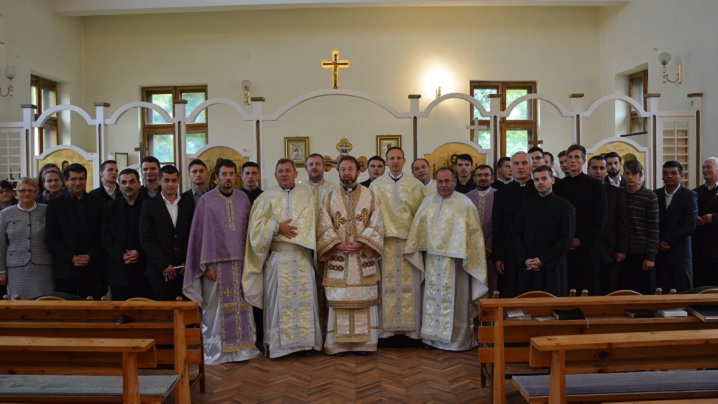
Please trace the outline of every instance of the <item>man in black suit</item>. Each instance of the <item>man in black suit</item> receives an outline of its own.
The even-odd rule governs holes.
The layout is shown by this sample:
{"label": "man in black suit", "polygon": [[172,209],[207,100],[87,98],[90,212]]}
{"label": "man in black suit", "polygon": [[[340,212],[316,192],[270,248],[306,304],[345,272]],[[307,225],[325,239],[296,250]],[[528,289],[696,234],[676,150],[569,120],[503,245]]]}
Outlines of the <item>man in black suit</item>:
{"label": "man in black suit", "polygon": [[703,162],[702,171],[706,183],[695,189],[698,199],[697,226],[692,240],[693,266],[693,287],[708,286],[718,286],[718,187],[718,157],[709,157]]}
{"label": "man in black suit", "polygon": [[120,198],[122,195],[117,185],[118,169],[116,161],[112,160],[107,160],[100,165],[100,172],[101,182],[99,187],[89,192],[92,195],[101,199],[106,203]]}
{"label": "man in black suit", "polygon": [[145,273],[152,287],[155,300],[173,300],[182,295],[183,278],[189,235],[195,206],[193,198],[183,198],[178,194],[179,180],[179,173],[176,167],[169,165],[165,165],[159,171],[159,182],[161,190],[156,197],[145,200],[142,205],[140,220],[140,242],[148,257]]}
{"label": "man in black suit", "polygon": [[119,176],[119,187],[122,197],[105,204],[102,231],[102,237],[103,245],[108,254],[107,282],[110,286],[113,300],[125,300],[135,297],[141,297],[152,298],[152,291],[148,281],[144,274],[146,265],[146,255],[140,244],[139,223],[142,203],[145,198],[139,195],[140,183],[139,174],[135,169],[123,169]]}
{"label": "man in black suit", "polygon": [[101,227],[104,201],[85,192],[87,173],[86,168],[80,164],[70,164],[62,171],[67,191],[62,195],[50,201],[48,205],[46,223],[46,237],[48,246],[53,255],[56,291],[74,295],[84,298],[90,296],[99,299],[102,293],[98,287],[98,280],[105,275],[106,262],[101,241]]}
{"label": "man in black suit", "polygon": [[662,172],[663,187],[654,191],[658,197],[659,211],[659,251],[656,257],[656,268],[657,286],[661,288],[666,292],[672,288],[679,292],[690,289],[691,267],[692,262],[691,253],[691,236],[695,230],[697,219],[697,196],[695,192],[684,187],[680,183],[682,176],[682,165],[676,161],[668,161],[663,165]]}
{"label": "man in black suit", "polygon": [[183,198],[193,198],[196,205],[201,195],[208,191],[206,187],[207,185],[207,179],[208,175],[206,163],[199,159],[193,159],[188,166],[188,171],[191,182],[191,188],[180,195]]}
{"label": "man in black suit", "polygon": [[606,185],[611,185],[615,187],[624,188],[626,187],[626,180],[620,174],[622,166],[622,161],[620,155],[615,152],[610,152],[605,154],[605,158],[607,163],[608,176],[605,181]]}
{"label": "man in black suit", "polygon": [[625,199],[625,189],[608,185],[605,181],[607,174],[607,164],[603,154],[592,156],[588,163],[588,175],[598,180],[606,192],[607,202],[606,211],[607,221],[600,235],[599,248],[600,285],[602,294],[608,294],[618,289],[618,277],[620,269],[620,265],[625,259],[628,247],[628,237],[629,227]]}

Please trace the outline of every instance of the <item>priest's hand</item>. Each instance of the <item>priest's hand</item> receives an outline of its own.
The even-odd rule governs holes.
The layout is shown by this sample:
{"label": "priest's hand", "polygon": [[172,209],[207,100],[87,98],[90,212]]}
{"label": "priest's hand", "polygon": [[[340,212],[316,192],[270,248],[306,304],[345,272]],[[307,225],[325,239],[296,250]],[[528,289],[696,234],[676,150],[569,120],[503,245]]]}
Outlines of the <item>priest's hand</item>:
{"label": "priest's hand", "polygon": [[644,260],[643,263],[642,270],[647,271],[654,269],[655,265],[654,261],[646,260]]}
{"label": "priest's hand", "polygon": [[169,265],[168,267],[163,270],[163,274],[165,281],[172,280],[174,280],[176,276],[176,273],[172,265]]}
{"label": "priest's hand", "polygon": [[528,270],[536,271],[540,271],[543,265],[539,258],[530,258],[525,260],[525,264]]}
{"label": "priest's hand", "polygon": [[711,223],[713,218],[712,215],[713,214],[706,214],[701,216],[699,215],[697,219],[697,225],[705,225]]}
{"label": "priest's hand", "polygon": [[496,261],[495,262],[495,268],[498,273],[502,275],[504,274],[504,268],[505,268],[503,260],[498,260]]}
{"label": "priest's hand", "polygon": [[206,271],[205,271],[204,275],[207,279],[212,281],[216,281],[216,272],[213,266],[210,265]]}
{"label": "priest's hand", "polygon": [[355,241],[351,242],[347,242],[341,243],[337,245],[337,250],[345,254],[356,254],[360,252],[362,245],[358,242]]}
{"label": "priest's hand", "polygon": [[136,250],[127,250],[123,255],[123,263],[126,265],[130,265],[139,262],[140,257],[140,253]]}
{"label": "priest's hand", "polygon": [[82,255],[76,255],[72,257],[72,262],[73,266],[80,268],[82,267],[86,267],[90,262],[90,257],[87,253]]}
{"label": "priest's hand", "polygon": [[581,240],[577,239],[579,238],[574,238],[571,245],[570,250],[574,250],[581,246]]}
{"label": "priest's hand", "polygon": [[622,263],[624,260],[625,262],[626,255],[623,253],[617,252],[616,254],[615,252],[615,257],[616,263]]}
{"label": "priest's hand", "polygon": [[659,250],[662,252],[668,251],[671,247],[668,243],[664,241],[660,241],[659,246]]}
{"label": "priest's hand", "polygon": [[294,237],[298,234],[297,229],[295,226],[289,225],[292,221],[292,219],[288,219],[284,221],[279,223],[279,227],[278,232],[282,235],[290,239]]}

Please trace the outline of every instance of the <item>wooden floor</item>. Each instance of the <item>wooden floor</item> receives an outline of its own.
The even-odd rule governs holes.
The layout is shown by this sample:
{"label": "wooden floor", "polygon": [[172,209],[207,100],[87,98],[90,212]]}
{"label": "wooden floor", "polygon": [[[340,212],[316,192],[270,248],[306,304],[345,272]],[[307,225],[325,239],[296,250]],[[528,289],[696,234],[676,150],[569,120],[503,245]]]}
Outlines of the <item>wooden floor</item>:
{"label": "wooden floor", "polygon": [[[349,352],[343,357],[328,356],[317,352],[308,357],[296,354],[273,360],[263,357],[246,362],[207,366],[207,393],[201,395],[198,386],[192,389],[192,404],[239,403],[347,403],[364,402],[419,403],[490,403],[491,388],[480,388],[479,369],[476,350],[458,353],[418,348],[380,348],[377,352],[364,357]],[[507,382],[508,404],[525,402],[511,384]],[[167,403],[174,402],[168,398]]]}

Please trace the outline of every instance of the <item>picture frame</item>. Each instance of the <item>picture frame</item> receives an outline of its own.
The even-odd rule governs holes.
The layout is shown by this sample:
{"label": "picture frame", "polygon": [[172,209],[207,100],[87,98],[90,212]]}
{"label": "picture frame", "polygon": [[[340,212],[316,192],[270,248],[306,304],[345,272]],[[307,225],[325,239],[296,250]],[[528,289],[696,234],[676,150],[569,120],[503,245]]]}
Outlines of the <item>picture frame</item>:
{"label": "picture frame", "polygon": [[401,147],[401,135],[376,135],[376,147],[377,155],[384,157],[387,150],[391,147]]}
{"label": "picture frame", "polygon": [[127,168],[128,164],[129,157],[129,153],[125,153],[118,152],[114,153],[114,159],[117,163],[118,172],[123,170],[123,169]]}
{"label": "picture frame", "polygon": [[297,168],[304,167],[306,158],[310,155],[310,146],[309,137],[285,137],[285,158],[293,161]]}

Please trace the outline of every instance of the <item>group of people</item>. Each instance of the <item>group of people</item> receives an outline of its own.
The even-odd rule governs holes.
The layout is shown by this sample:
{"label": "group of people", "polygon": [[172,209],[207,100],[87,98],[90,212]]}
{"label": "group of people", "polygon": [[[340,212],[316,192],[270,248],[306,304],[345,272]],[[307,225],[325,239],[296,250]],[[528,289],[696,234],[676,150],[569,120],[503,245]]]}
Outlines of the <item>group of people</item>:
{"label": "group of people", "polygon": [[[182,296],[200,303],[206,364],[248,360],[265,352],[270,358],[322,349],[333,356],[353,351],[363,355],[376,350],[379,339],[401,335],[439,349],[458,351],[475,347],[476,298],[498,289],[503,298],[538,289],[565,296],[570,288],[597,294],[625,288],[651,294],[656,285],[681,291],[694,286],[718,284],[712,264],[718,251],[717,223],[712,212],[718,212],[718,158],[709,158],[702,164],[705,183],[694,192],[681,186],[682,166],[674,161],[663,164],[663,187],[654,192],[643,187],[644,169],[636,159],[623,162],[616,153],[593,156],[588,162],[588,174],[582,173],[587,151],[577,144],[558,154],[563,179],[553,169],[553,156],[536,147],[499,160],[496,167],[475,164],[469,154],[457,155],[455,167],[435,170],[424,158],[411,163],[413,177],[402,173],[406,162],[402,148],[393,147],[367,161],[369,179],[359,184],[360,164],[353,156],[341,156],[337,168],[339,185],[325,180],[326,166],[323,156],[312,153],[304,163],[310,181],[301,185],[294,161],[280,158],[275,167],[277,185],[261,191],[259,165],[249,161],[239,169],[232,160],[216,161],[217,188],[207,189],[208,168],[202,160],[193,160],[187,168],[192,188],[179,194],[179,170],[150,156],[141,161],[141,174],[132,168],[118,172],[116,161],[107,160],[100,167],[101,187],[85,193],[87,171],[81,164],[70,164],[61,172],[56,166],[42,167],[39,181],[25,177],[17,183],[17,204],[12,206],[12,188],[0,182],[0,284],[6,285],[9,298],[31,298],[52,292],[126,300],[135,296],[168,301]],[[238,174],[243,178],[241,191],[233,188]]]}

